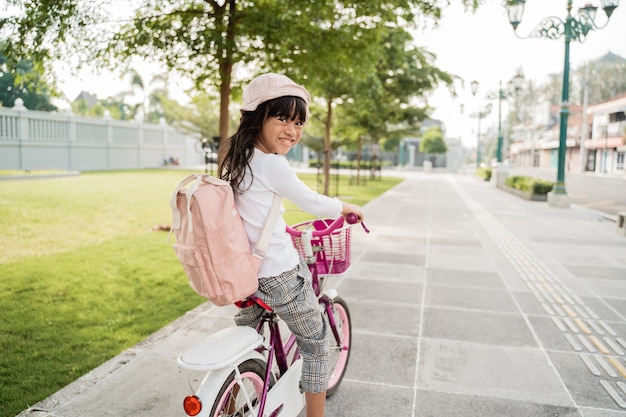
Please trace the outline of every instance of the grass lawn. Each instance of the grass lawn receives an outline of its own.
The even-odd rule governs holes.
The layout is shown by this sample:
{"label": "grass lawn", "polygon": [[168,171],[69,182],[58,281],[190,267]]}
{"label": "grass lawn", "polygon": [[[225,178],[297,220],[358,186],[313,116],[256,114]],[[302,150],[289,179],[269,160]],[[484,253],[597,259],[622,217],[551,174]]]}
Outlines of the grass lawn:
{"label": "grass lawn", "polygon": [[[12,417],[93,369],[205,301],[188,287],[186,278],[171,248],[174,238],[166,243],[167,232],[153,230],[154,226],[171,223],[171,214],[168,202],[172,189],[190,172],[177,170],[142,170],[99,173],[57,178],[0,181],[0,225],[3,237],[0,242],[0,417]],[[348,178],[340,178],[338,186],[333,183],[331,195],[338,191],[342,199],[363,205],[402,180],[393,178],[368,181],[366,186],[350,185]],[[303,214],[289,211],[286,215],[287,223],[294,223],[303,220]],[[316,175],[301,175],[302,179],[314,189],[318,188]],[[287,210],[294,206],[286,202]]]}

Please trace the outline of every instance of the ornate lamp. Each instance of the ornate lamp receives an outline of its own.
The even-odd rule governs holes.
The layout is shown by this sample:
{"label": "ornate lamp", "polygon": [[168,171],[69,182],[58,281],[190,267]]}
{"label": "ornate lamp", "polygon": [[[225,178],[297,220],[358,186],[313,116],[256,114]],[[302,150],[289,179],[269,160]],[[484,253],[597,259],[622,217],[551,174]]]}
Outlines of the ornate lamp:
{"label": "ornate lamp", "polygon": [[[527,37],[538,37],[550,39],[557,39],[563,37],[565,41],[565,50],[561,107],[557,179],[553,192],[548,195],[548,201],[550,205],[560,207],[569,207],[569,199],[566,192],[564,174],[566,151],[567,129],[569,110],[569,59],[570,41],[576,41],[583,42],[590,31],[601,29],[607,25],[612,14],[619,5],[619,0],[601,0],[601,6],[606,16],[606,22],[600,26],[596,20],[597,7],[589,4],[579,9],[577,17],[571,16],[572,0],[567,0],[566,9],[567,13],[565,20],[552,16],[543,19]],[[526,0],[505,0],[504,5],[510,22],[517,37],[524,38],[518,35],[517,29],[522,21]]]}

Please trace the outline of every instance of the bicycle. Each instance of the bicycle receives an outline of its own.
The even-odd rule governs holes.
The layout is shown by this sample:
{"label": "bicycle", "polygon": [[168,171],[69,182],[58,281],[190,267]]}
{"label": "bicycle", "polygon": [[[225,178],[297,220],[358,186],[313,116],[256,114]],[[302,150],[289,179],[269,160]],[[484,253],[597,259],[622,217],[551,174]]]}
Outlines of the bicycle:
{"label": "bicycle", "polygon": [[[305,398],[300,386],[302,360],[297,349],[295,335],[291,334],[285,342],[282,336],[278,316],[259,297],[251,296],[236,305],[243,307],[255,303],[262,307],[265,311],[256,329],[244,326],[230,327],[219,331],[177,357],[180,370],[201,371],[206,373],[197,390],[193,389],[191,382],[187,379],[191,393],[182,401],[186,415],[204,417],[232,416],[243,417],[296,417],[305,406]],[[345,374],[350,356],[351,330],[350,313],[347,305],[334,289],[324,290],[325,279],[330,275],[345,272],[350,264],[351,225],[359,220],[353,215],[348,215],[345,224],[343,216],[333,220],[325,219],[302,223],[286,229],[298,251],[305,260],[313,276],[313,287],[331,331],[328,397],[336,392]],[[363,229],[369,233],[367,227],[362,223]]]}

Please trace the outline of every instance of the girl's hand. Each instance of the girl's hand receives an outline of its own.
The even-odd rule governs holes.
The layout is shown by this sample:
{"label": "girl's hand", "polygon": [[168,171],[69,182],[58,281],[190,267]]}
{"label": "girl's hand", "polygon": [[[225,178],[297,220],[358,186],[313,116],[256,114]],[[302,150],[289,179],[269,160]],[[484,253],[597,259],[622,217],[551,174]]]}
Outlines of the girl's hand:
{"label": "girl's hand", "polygon": [[358,220],[358,222],[363,222],[364,218],[364,214],[362,209],[360,206],[348,203],[343,202],[343,206],[341,214],[345,217],[349,214],[353,214],[357,216]]}
{"label": "girl's hand", "polygon": [[350,224],[360,223],[366,233],[370,233],[370,231],[367,227],[364,222],[364,215],[361,207],[354,205],[344,203],[344,212],[343,214],[347,222]]}

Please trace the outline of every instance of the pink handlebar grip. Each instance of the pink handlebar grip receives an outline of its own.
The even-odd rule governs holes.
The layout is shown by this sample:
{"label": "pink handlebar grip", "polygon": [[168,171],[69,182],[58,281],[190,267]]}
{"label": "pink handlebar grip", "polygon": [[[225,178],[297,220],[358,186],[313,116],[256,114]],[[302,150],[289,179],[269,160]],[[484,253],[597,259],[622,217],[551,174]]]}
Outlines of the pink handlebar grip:
{"label": "pink handlebar grip", "polygon": [[[354,224],[358,222],[359,220],[358,216],[354,213],[350,213],[346,215],[346,221],[350,224]],[[370,233],[370,231],[366,226],[364,222],[361,222],[361,224],[363,228],[366,233]]]}

